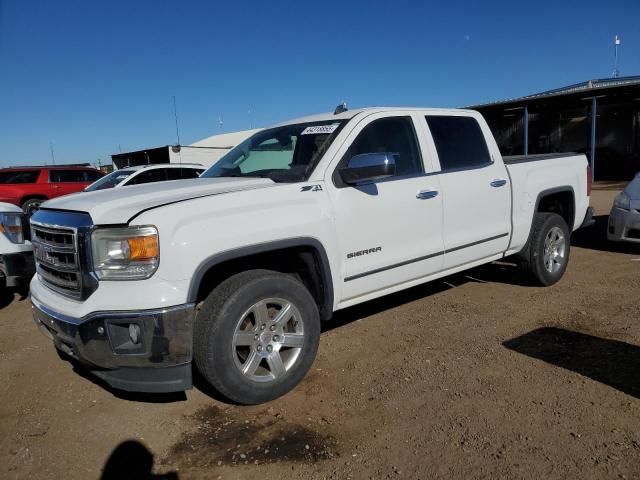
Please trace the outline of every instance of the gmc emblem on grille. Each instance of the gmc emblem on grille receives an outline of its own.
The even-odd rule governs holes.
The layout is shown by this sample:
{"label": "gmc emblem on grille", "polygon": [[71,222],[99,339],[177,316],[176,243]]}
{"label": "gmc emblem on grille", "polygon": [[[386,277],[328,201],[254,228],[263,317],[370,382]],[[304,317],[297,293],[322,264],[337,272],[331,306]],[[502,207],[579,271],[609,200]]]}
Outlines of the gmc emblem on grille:
{"label": "gmc emblem on grille", "polygon": [[34,245],[35,257],[39,260],[45,263],[50,265],[54,265],[54,266],[58,264],[58,259],[50,254],[52,251],[50,247],[39,245]]}

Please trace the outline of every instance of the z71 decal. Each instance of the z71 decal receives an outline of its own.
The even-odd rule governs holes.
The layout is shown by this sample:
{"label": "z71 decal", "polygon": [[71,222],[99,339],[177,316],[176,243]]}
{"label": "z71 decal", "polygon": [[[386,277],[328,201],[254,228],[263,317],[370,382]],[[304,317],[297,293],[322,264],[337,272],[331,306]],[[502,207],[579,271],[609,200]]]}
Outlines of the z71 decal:
{"label": "z71 decal", "polygon": [[381,248],[382,247],[379,246],[372,248],[358,251],[349,253],[347,254],[347,258],[349,259],[360,256],[365,255],[381,252]]}
{"label": "z71 decal", "polygon": [[301,187],[301,192],[310,191],[316,192],[317,191],[322,191],[323,189],[321,185],[307,185]]}

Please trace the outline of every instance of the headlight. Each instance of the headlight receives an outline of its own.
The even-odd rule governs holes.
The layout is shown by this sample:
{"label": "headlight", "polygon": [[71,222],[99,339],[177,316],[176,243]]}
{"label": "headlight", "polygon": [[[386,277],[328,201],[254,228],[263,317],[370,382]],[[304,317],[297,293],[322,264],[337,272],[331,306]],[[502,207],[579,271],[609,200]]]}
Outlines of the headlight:
{"label": "headlight", "polygon": [[615,197],[614,202],[614,206],[620,208],[624,210],[630,210],[630,199],[629,195],[624,192],[622,192],[617,196]]}
{"label": "headlight", "polygon": [[0,231],[13,243],[18,244],[22,244],[25,242],[23,228],[23,214],[19,213],[0,213]]}
{"label": "headlight", "polygon": [[91,236],[93,266],[93,270],[100,280],[134,280],[150,278],[157,269],[159,262],[159,245],[157,228],[150,226],[141,226],[139,227],[105,228],[100,228],[94,231]]}

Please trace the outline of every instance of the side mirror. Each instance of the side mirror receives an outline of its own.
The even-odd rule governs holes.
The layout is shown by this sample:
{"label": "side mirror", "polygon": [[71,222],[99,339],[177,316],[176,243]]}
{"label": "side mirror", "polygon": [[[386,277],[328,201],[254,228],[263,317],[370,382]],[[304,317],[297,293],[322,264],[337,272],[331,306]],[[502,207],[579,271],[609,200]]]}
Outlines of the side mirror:
{"label": "side mirror", "polygon": [[345,168],[340,169],[340,176],[344,183],[351,184],[393,176],[395,173],[395,160],[392,153],[386,152],[380,153],[369,153],[356,155],[351,158]]}

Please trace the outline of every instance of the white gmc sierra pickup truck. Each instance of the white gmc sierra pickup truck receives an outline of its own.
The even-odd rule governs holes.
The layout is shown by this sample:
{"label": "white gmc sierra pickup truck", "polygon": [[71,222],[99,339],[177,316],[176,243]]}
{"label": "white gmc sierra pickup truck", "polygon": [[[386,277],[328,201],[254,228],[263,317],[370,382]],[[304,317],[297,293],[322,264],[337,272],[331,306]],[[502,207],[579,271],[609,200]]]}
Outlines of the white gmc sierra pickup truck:
{"label": "white gmc sierra pickup truck", "polygon": [[568,265],[571,232],[592,220],[589,204],[590,177],[585,155],[564,154],[503,159],[484,119],[475,111],[446,109],[372,108],[305,117],[260,131],[230,151],[199,178],[79,194],[47,201],[30,219],[37,271],[30,288],[35,322],[60,351],[76,359],[112,387],[133,391],[168,392],[192,387],[192,362],[218,391],[233,401],[251,405],[280,397],[301,381],[313,362],[319,344],[320,324],[338,310],[511,255],[543,286],[558,282]]}

